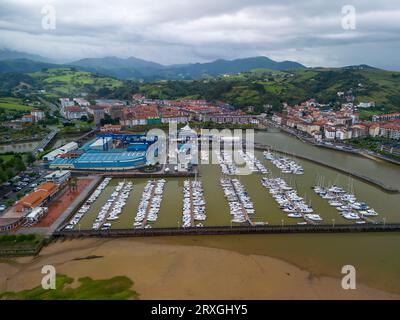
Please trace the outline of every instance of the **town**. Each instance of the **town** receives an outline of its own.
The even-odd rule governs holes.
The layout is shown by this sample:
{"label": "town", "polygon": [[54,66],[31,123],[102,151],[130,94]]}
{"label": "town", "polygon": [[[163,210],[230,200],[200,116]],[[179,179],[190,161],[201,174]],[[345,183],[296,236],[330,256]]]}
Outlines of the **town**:
{"label": "town", "polygon": [[[291,106],[284,104],[282,112],[273,114],[271,119],[273,123],[283,128],[289,129],[293,133],[298,135],[310,141],[328,146],[339,143],[339,149],[346,148],[341,145],[347,142],[370,137],[373,138],[382,138],[379,144],[378,150],[389,155],[400,156],[400,145],[396,141],[400,140],[400,113],[385,114],[372,116],[371,120],[365,121],[360,120],[357,108],[353,103],[344,103],[338,111],[334,111],[323,106],[313,99],[296,106]],[[352,149],[347,146],[347,150]]]}

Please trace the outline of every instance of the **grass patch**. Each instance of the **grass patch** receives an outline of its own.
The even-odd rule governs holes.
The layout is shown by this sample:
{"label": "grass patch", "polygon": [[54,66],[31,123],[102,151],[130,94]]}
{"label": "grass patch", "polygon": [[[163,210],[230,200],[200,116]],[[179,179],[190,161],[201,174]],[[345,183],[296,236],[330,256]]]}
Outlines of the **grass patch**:
{"label": "grass patch", "polygon": [[0,249],[6,249],[19,247],[23,247],[36,246],[41,243],[44,239],[43,236],[35,234],[3,234],[5,235],[0,235]]}
{"label": "grass patch", "polygon": [[2,161],[5,162],[11,160],[14,158],[14,155],[8,154],[0,154],[0,159],[4,160]]}
{"label": "grass patch", "polygon": [[25,111],[29,111],[33,109],[32,107],[28,106],[22,104],[22,100],[20,99],[8,97],[6,98],[0,98],[0,108],[5,109],[12,110]]}
{"label": "grass patch", "polygon": [[122,276],[117,276],[109,279],[99,280],[94,280],[89,277],[79,278],[80,286],[76,288],[72,288],[68,286],[73,282],[73,279],[65,275],[57,275],[56,280],[56,290],[44,290],[41,285],[29,290],[25,290],[17,292],[7,292],[0,294],[0,299],[21,300],[115,300],[138,299],[140,294],[131,289],[133,282],[128,277]]}

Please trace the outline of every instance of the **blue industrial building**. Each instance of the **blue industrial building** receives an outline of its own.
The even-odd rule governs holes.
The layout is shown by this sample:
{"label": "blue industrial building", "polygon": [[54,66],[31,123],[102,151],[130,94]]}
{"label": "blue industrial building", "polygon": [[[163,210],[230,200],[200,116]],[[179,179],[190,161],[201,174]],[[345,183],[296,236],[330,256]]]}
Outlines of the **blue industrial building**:
{"label": "blue industrial building", "polygon": [[[81,147],[82,153],[69,156],[67,154],[57,158],[50,162],[49,167],[56,169],[70,169],[93,170],[124,170],[133,169],[144,166],[147,161],[147,155],[149,146],[157,141],[157,137],[149,138],[144,135],[139,135],[117,134],[108,133],[106,134],[98,134],[95,140],[88,143]],[[113,149],[111,143],[117,139],[122,144],[122,148]]]}

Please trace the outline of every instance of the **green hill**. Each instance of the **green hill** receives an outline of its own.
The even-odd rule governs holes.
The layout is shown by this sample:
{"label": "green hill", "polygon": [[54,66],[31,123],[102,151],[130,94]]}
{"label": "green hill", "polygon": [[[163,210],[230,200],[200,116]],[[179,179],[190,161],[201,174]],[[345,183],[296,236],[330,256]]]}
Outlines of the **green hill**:
{"label": "green hill", "polygon": [[284,102],[292,104],[300,103],[311,98],[315,98],[321,103],[330,104],[330,107],[337,108],[347,100],[337,95],[339,91],[355,97],[355,103],[372,101],[376,103],[376,108],[361,110],[361,117],[368,117],[375,113],[400,111],[400,72],[387,71],[365,66],[354,66],[344,68],[305,68],[288,71],[257,68],[247,72],[209,76],[205,78],[196,80],[166,80],[147,83],[123,80],[118,80],[114,78],[72,68],[51,68],[25,74],[19,73],[10,73],[0,74],[0,91],[23,98],[33,94],[38,94],[38,90],[45,90],[46,97],[57,99],[63,96],[73,97],[86,92],[90,98],[104,97],[111,98],[129,99],[131,94],[141,92],[150,98],[165,99],[181,99],[185,98],[202,99],[213,101],[224,101],[233,105],[238,108],[243,108],[247,106],[256,106],[256,112],[264,112],[264,105],[272,105],[274,110],[279,110]]}
{"label": "green hill", "polygon": [[[45,90],[45,96],[57,98],[63,96],[76,96],[85,93],[103,96],[112,93],[119,88],[123,86],[123,82],[110,77],[103,76],[93,73],[75,70],[74,68],[54,68],[50,69],[43,69],[40,71],[25,74],[23,79],[24,83],[28,82],[30,84],[28,89],[23,89],[22,93],[36,93],[40,90]],[[10,90],[14,89],[20,91],[20,82],[17,86],[14,80],[9,84],[14,87],[4,88]],[[10,78],[12,79],[19,78],[15,76]]]}
{"label": "green hill", "polygon": [[337,92],[341,91],[352,94],[355,98],[355,103],[373,101],[377,104],[376,108],[361,111],[362,115],[385,111],[400,111],[400,73],[372,68],[367,66],[357,66],[344,68],[316,68],[298,69],[290,71],[280,71],[265,69],[258,69],[238,74],[210,77],[204,80],[194,81],[168,81],[141,85],[140,91],[152,98],[173,99],[189,96],[212,100],[222,100],[239,107],[252,105],[257,107],[258,111],[262,111],[265,104],[271,104],[278,110],[283,102],[293,104],[300,103],[311,98],[315,98],[322,103],[332,103],[332,107],[338,106],[342,103],[346,102],[343,97],[338,97]]}

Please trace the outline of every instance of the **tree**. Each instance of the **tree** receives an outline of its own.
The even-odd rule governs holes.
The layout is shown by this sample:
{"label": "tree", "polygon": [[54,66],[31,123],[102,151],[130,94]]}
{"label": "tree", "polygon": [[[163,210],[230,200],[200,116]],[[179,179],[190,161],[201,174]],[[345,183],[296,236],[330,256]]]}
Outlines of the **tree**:
{"label": "tree", "polygon": [[15,161],[15,167],[17,171],[22,171],[26,170],[26,166],[22,159],[20,158],[16,158]]}
{"label": "tree", "polygon": [[31,153],[28,153],[26,157],[26,159],[27,163],[31,164],[32,163],[36,160],[35,156]]}
{"label": "tree", "polygon": [[6,171],[5,171],[8,177],[8,179],[10,179],[14,177],[14,172],[11,168],[7,168]]}
{"label": "tree", "polygon": [[8,179],[7,173],[2,169],[0,171],[0,181],[3,182],[7,181]]}

